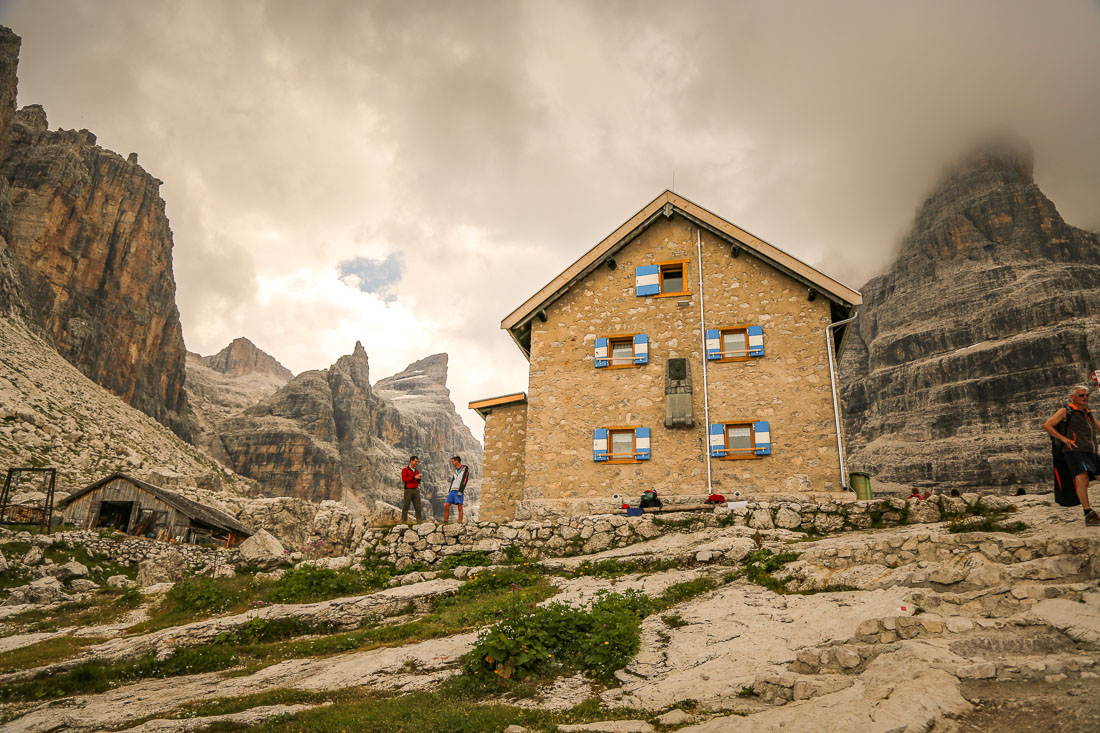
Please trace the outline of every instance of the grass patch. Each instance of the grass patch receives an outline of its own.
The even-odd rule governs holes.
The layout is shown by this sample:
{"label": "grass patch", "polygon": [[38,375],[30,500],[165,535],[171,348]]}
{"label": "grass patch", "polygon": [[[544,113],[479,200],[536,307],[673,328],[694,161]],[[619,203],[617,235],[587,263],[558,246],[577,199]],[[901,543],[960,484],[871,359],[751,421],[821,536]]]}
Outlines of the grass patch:
{"label": "grass patch", "polygon": [[774,553],[765,548],[761,547],[749,554],[742,568],[727,575],[724,580],[730,581],[743,576],[750,581],[777,593],[787,593],[786,581],[774,577],[773,573],[799,557],[799,553],[791,552]]}
{"label": "grass patch", "polygon": [[1019,533],[1031,528],[1025,523],[1020,521],[1005,523],[994,516],[985,516],[979,521],[959,521],[950,523],[947,528],[950,533],[980,532],[992,532]]}
{"label": "grass patch", "polygon": [[[438,570],[451,570],[459,566],[474,567],[478,567],[491,565],[492,563],[487,553],[483,551],[468,551],[447,556],[438,565]],[[515,546],[507,548],[510,550]]]}
{"label": "grass patch", "polygon": [[[319,733],[345,733],[350,730],[365,733],[480,733],[503,730],[510,725],[519,725],[534,733],[554,733],[559,725],[606,720],[648,718],[648,713],[628,708],[604,709],[597,698],[587,701],[566,712],[553,712],[501,704],[498,700],[502,693],[513,694],[526,691],[514,682],[496,679],[494,685],[479,684],[462,676],[445,681],[434,690],[401,695],[369,690],[342,691],[335,694],[335,704],[303,712],[293,716],[271,720],[249,728],[260,733],[299,733],[304,730]],[[240,730],[239,724],[219,723],[205,730],[215,732]],[[288,694],[287,700],[320,701],[320,698],[298,698]]]}
{"label": "grass patch", "polygon": [[63,636],[45,640],[19,648],[0,653],[0,673],[6,673],[33,668],[70,658],[85,647],[103,641],[99,638]]}
{"label": "grass patch", "polygon": [[8,617],[6,621],[18,624],[30,624],[24,631],[31,632],[53,631],[72,626],[94,626],[113,622],[142,604],[144,597],[137,588],[114,589],[110,588],[101,588],[84,600],[68,602],[48,610],[33,609]]}
{"label": "grass patch", "polygon": [[544,577],[540,565],[526,566],[504,567],[480,572],[474,577],[463,584],[459,591],[459,595],[477,595],[490,590],[496,590],[514,587],[518,588],[529,587],[539,582]]}
{"label": "grass patch", "polygon": [[671,614],[660,617],[665,625],[670,628],[680,628],[689,624],[678,614]]}
{"label": "grass patch", "polygon": [[574,577],[591,576],[605,578],[619,577],[624,575],[659,572],[681,567],[684,563],[664,558],[622,560],[611,558],[594,562],[585,562],[574,569],[570,574]]}
{"label": "grass patch", "polygon": [[221,670],[237,664],[238,660],[230,650],[215,646],[180,649],[166,660],[158,661],[151,654],[134,661],[113,663],[97,660],[84,662],[63,672],[51,675],[42,675],[28,680],[9,682],[0,688],[0,699],[6,702],[43,700],[80,694],[91,694],[103,692],[118,684],[151,677],[167,677]]}
{"label": "grass patch", "polygon": [[130,633],[144,633],[186,623],[220,613],[238,613],[259,605],[275,603],[300,603],[320,601],[343,596],[363,595],[384,587],[392,576],[386,568],[374,566],[368,569],[352,568],[337,570],[301,565],[286,572],[279,580],[258,579],[254,574],[244,573],[225,578],[213,578],[206,576],[188,576],[176,583],[146,621],[136,625],[130,629]]}

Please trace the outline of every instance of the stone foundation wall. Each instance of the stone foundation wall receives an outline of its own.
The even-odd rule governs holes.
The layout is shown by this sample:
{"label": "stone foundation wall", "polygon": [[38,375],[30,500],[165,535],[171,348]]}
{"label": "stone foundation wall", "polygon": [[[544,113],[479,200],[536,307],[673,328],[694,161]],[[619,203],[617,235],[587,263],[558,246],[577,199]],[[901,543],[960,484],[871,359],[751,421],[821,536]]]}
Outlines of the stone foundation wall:
{"label": "stone foundation wall", "polygon": [[[429,522],[419,524],[367,529],[353,553],[357,556],[375,554],[402,569],[415,564],[434,566],[450,555],[474,551],[486,552],[493,562],[504,561],[510,548],[516,548],[530,559],[597,552],[614,547],[642,542],[668,532],[687,532],[709,527],[740,526],[761,529],[777,528],[816,533],[942,521],[950,512],[963,513],[966,507],[965,499],[940,497],[928,501],[895,499],[816,503],[803,503],[792,501],[764,502],[740,502],[702,512],[677,512],[629,517],[619,514],[607,514],[578,517],[558,517],[529,521],[434,524]],[[998,497],[986,497],[984,501],[1009,503]]]}

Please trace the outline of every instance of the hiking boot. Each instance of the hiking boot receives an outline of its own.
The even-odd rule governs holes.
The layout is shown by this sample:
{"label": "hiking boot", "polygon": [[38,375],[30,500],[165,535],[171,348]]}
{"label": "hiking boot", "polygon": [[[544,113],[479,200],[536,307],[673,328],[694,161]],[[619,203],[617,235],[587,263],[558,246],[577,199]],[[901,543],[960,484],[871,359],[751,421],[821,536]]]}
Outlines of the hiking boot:
{"label": "hiking boot", "polygon": [[1100,517],[1095,510],[1090,510],[1085,516],[1085,522],[1086,526],[1100,526]]}

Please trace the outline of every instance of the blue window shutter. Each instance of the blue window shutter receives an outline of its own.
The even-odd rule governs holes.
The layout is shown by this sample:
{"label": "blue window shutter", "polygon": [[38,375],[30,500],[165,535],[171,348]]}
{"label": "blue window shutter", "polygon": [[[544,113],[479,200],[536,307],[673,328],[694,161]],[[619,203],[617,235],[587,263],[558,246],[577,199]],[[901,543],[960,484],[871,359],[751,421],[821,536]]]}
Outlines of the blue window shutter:
{"label": "blue window shutter", "polygon": [[636,287],[636,296],[643,296],[660,294],[660,267],[657,265],[635,267]]}
{"label": "blue window shutter", "polygon": [[593,433],[593,460],[598,462],[608,460],[607,454],[608,450],[608,429],[595,429]]}
{"label": "blue window shutter", "polygon": [[648,338],[646,334],[637,334],[633,337],[634,349],[634,365],[647,364],[649,359],[648,346]]}
{"label": "blue window shutter", "polygon": [[608,345],[608,339],[604,337],[598,337],[595,341],[595,367],[600,368],[607,367],[609,363]]}
{"label": "blue window shutter", "polygon": [[646,427],[640,427],[635,429],[635,458],[639,460],[649,460],[651,455],[650,446],[650,428]]}
{"label": "blue window shutter", "polygon": [[756,421],[753,425],[755,444],[755,455],[771,455],[770,425],[768,421]]}
{"label": "blue window shutter", "polygon": [[764,356],[764,343],[762,326],[748,326],[747,331],[747,347],[749,352],[749,356],[754,357],[760,357]]}
{"label": "blue window shutter", "polygon": [[721,350],[722,352],[720,333],[719,329],[707,329],[705,334],[706,338],[706,356],[707,360],[717,360],[721,358]]}
{"label": "blue window shutter", "polygon": [[725,426],[721,423],[716,424],[710,424],[708,431],[709,435],[710,457],[721,457],[726,455],[725,438]]}

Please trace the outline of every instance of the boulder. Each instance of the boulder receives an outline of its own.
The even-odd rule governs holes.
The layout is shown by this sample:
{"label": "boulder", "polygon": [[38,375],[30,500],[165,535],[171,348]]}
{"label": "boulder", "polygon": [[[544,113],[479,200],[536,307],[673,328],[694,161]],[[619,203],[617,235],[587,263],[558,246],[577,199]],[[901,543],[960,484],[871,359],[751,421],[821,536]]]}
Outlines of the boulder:
{"label": "boulder", "polygon": [[69,582],[69,585],[72,590],[78,592],[89,592],[98,589],[100,586],[92,580],[84,578],[75,578]]}
{"label": "boulder", "polygon": [[0,552],[0,572],[3,572],[7,570],[9,566],[2,552]]}
{"label": "boulder", "polygon": [[45,558],[41,548],[34,546],[25,554],[22,560],[22,564],[28,566],[35,566],[41,564]]}
{"label": "boulder", "polygon": [[173,552],[140,561],[138,566],[137,583],[142,587],[167,582],[175,582],[182,578],[187,568],[185,561],[180,554]]}
{"label": "boulder", "polygon": [[2,604],[8,606],[14,605],[31,604],[41,605],[71,600],[71,597],[64,593],[60,583],[56,578],[49,576],[33,580],[30,584],[11,589],[9,598]]}
{"label": "boulder", "polygon": [[65,564],[51,568],[50,574],[62,581],[66,581],[73,578],[86,578],[89,574],[88,568],[76,560],[73,560]]}
{"label": "boulder", "polygon": [[241,544],[238,548],[238,555],[242,563],[264,567],[275,567],[285,559],[286,552],[278,539],[262,528]]}
{"label": "boulder", "polygon": [[118,589],[129,587],[137,584],[135,582],[126,576],[122,575],[115,575],[109,577],[106,582],[108,587]]}
{"label": "boulder", "polygon": [[784,529],[795,529],[799,527],[801,523],[801,518],[800,514],[787,506],[783,506],[777,511],[775,519],[775,526]]}
{"label": "boulder", "polygon": [[54,544],[55,540],[52,536],[39,534],[34,536],[33,542],[35,546],[42,548],[48,548]]}

